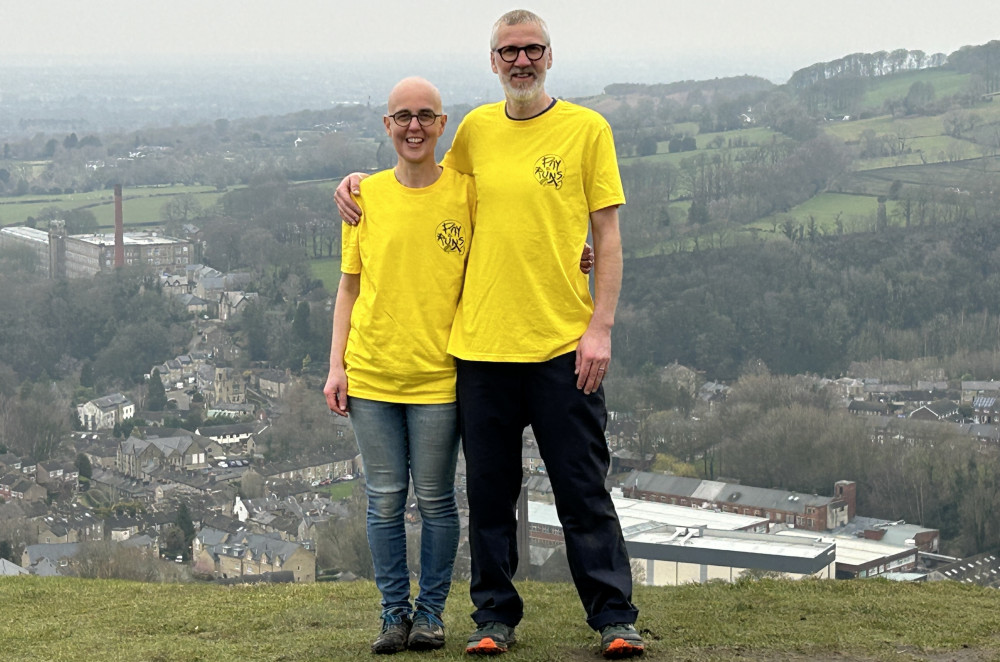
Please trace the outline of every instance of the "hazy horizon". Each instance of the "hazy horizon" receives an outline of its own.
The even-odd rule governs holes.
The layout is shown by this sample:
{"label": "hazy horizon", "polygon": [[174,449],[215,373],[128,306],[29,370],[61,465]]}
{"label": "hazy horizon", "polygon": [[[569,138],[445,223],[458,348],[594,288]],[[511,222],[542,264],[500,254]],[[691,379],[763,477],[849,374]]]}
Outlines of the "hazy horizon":
{"label": "hazy horizon", "polygon": [[[382,103],[393,83],[408,75],[423,75],[440,87],[445,104],[475,104],[501,98],[501,91],[488,62],[488,40],[493,21],[512,6],[491,0],[474,3],[440,0],[424,8],[398,0],[345,4],[319,0],[287,0],[283,3],[225,0],[207,3],[183,0],[154,5],[126,0],[42,0],[0,6],[0,22],[8,28],[0,46],[0,138],[48,130],[95,131],[327,109],[339,103]],[[634,0],[607,11],[607,4],[584,0],[574,3],[540,0],[526,5],[545,18],[550,28],[554,61],[546,87],[553,95],[573,98],[598,94],[613,83],[660,83],[751,75],[782,84],[798,69],[858,52],[904,49],[948,54],[963,46],[984,44],[994,38],[986,0],[957,0],[945,6],[929,0],[871,3],[847,0],[823,8],[793,0],[747,1]]]}
{"label": "hazy horizon", "polygon": [[[512,5],[494,0],[470,3],[459,0],[439,0],[423,7],[399,0],[371,0],[365,3],[338,3],[327,0],[286,0],[282,3],[253,0],[216,0],[210,4],[194,0],[155,4],[128,0],[38,0],[0,6],[0,21],[7,29],[0,45],[0,57],[57,55],[132,58],[143,56],[251,56],[331,59],[347,62],[402,54],[409,69],[434,56],[452,57],[461,62],[478,62],[488,75],[488,39],[493,21]],[[624,65],[655,65],[676,70],[676,80],[688,79],[708,63],[719,77],[750,73],[784,83],[794,70],[852,53],[899,49],[949,53],[965,45],[983,43],[999,37],[987,0],[956,0],[948,4],[926,0],[872,2],[848,0],[822,5],[794,0],[631,0],[608,11],[608,4],[591,0],[568,3],[553,0],[539,0],[525,5],[545,18],[551,31],[555,71],[565,63],[583,61],[600,69],[601,78],[628,83]]]}

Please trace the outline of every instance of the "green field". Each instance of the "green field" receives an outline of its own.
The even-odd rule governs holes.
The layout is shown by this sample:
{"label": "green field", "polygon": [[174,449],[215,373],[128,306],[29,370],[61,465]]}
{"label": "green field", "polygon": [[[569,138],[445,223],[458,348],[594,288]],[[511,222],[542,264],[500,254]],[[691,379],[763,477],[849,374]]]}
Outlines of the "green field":
{"label": "green field", "polygon": [[917,138],[908,141],[909,151],[899,155],[855,160],[853,165],[858,170],[867,170],[927,164],[936,164],[975,158],[982,155],[978,147],[968,141],[942,135]]}
{"label": "green field", "polygon": [[[220,586],[206,583],[170,584],[28,576],[0,579],[0,598],[4,605],[4,627],[0,629],[0,647],[7,662],[243,661],[300,662],[374,659],[368,648],[378,629],[379,593],[372,581]],[[798,581],[763,579],[663,587],[636,586],[633,599],[640,612],[636,625],[648,644],[643,660],[702,662],[803,662],[807,661],[870,662],[975,662],[1000,659],[1000,594],[994,589],[950,581],[894,582],[879,579]],[[517,587],[525,602],[524,620],[517,626],[517,642],[502,658],[508,662],[601,661],[597,635],[586,625],[579,599],[571,583],[518,582]],[[468,581],[455,581],[443,615],[447,638],[444,649],[428,652],[406,651],[393,657],[403,660],[470,660],[464,649],[467,635],[473,628]]]}
{"label": "green field", "polygon": [[902,99],[906,97],[911,86],[916,82],[930,83],[934,87],[935,98],[948,97],[962,92],[969,87],[971,75],[958,73],[940,68],[933,68],[916,71],[904,72],[883,78],[874,79],[874,82],[863,98],[861,105],[868,108],[882,108],[886,100],[893,99]]}
{"label": "green field", "polygon": [[699,125],[695,122],[678,122],[673,125],[673,133],[680,135],[685,135],[696,136],[699,131]]}
{"label": "green field", "polygon": [[763,127],[748,127],[750,128],[739,129],[722,132],[703,133],[696,136],[698,150],[708,149],[711,142],[717,138],[721,139],[724,147],[732,140],[740,139],[746,142],[748,146],[754,146],[772,144],[775,140],[782,141],[787,139],[781,134],[771,129]]}
{"label": "green field", "polygon": [[905,185],[935,187],[939,189],[955,189],[966,190],[970,188],[986,173],[1000,173],[1000,160],[992,158],[960,161],[935,163],[924,165],[908,165],[865,170],[849,173],[839,177],[836,185],[838,192],[851,193],[871,196],[886,195],[892,183],[898,181]]}
{"label": "green field", "polygon": [[[860,232],[871,231],[873,220],[877,212],[877,200],[874,196],[834,193],[822,193],[793,208],[786,213],[772,215],[749,225],[765,232],[781,232],[780,226],[787,220],[792,220],[794,224],[808,227],[810,219],[814,220],[818,229],[824,234],[831,234],[837,232],[838,217],[844,232]],[[891,219],[896,203],[891,201],[887,203],[887,213]]]}
{"label": "green field", "polygon": [[[620,159],[623,164],[648,163],[670,163],[678,167],[684,159],[690,158],[701,151],[718,151],[709,144],[717,138],[722,139],[722,149],[726,149],[730,141],[739,139],[747,143],[747,149],[761,145],[770,144],[776,140],[780,141],[785,139],[780,134],[770,129],[762,127],[754,127],[721,132],[697,134],[697,125],[689,123],[693,127],[697,146],[697,151],[692,151],[669,153],[669,142],[659,142],[656,155],[627,157]],[[731,148],[737,152],[743,148]]]}
{"label": "green field", "polygon": [[827,122],[822,125],[825,132],[847,143],[859,141],[865,131],[872,131],[877,134],[896,133],[902,130],[908,135],[914,137],[943,135],[942,117],[938,116],[903,118],[893,118],[887,115],[855,121],[841,121]]}
{"label": "green field", "polygon": [[[63,209],[87,209],[94,213],[99,226],[109,228],[114,226],[113,190],[102,190],[90,192],[59,195],[0,197],[0,226],[23,223],[28,217],[36,216],[44,209],[51,207]],[[123,191],[123,218],[125,225],[160,222],[162,206],[174,196],[187,193],[192,194],[203,208],[213,207],[222,194],[213,187],[175,186],[143,187],[128,188]]]}
{"label": "green field", "polygon": [[348,498],[352,495],[356,483],[349,481],[344,481],[332,484],[327,489],[330,499],[335,500],[340,500]]}
{"label": "green field", "polygon": [[336,256],[328,258],[312,259],[309,262],[310,270],[313,277],[322,281],[326,290],[331,294],[335,294],[338,288],[341,273],[340,270],[340,257]]}
{"label": "green field", "polygon": [[[897,118],[885,115],[864,120],[843,122],[828,122],[823,125],[824,132],[848,145],[859,145],[866,133],[878,136],[902,137],[906,147],[905,152],[895,156],[861,159],[855,161],[854,167],[859,170],[875,169],[931,163],[949,162],[982,157],[981,148],[964,137],[956,138],[946,134],[945,116],[924,116]],[[980,125],[1000,122],[1000,103],[985,103],[964,111],[978,117]]]}

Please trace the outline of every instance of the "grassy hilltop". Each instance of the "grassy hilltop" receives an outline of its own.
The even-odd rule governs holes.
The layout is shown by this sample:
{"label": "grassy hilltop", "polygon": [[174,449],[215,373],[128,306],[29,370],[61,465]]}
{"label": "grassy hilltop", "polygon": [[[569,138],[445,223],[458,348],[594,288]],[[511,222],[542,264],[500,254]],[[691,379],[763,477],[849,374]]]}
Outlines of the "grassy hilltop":
{"label": "grassy hilltop", "polygon": [[[373,583],[248,586],[225,587],[195,584],[149,584],[57,578],[13,577],[0,580],[0,601],[3,605],[0,650],[6,662],[209,661],[213,662],[354,660],[369,658],[368,645],[377,627],[378,593]],[[1000,659],[1000,594],[993,590],[947,582],[927,584],[896,584],[881,580],[841,581],[805,581],[765,580],[665,588],[637,587],[635,600],[641,611],[638,626],[648,641],[647,660],[719,661],[724,660],[791,660],[971,661]],[[520,642],[504,657],[504,661],[600,660],[596,635],[586,627],[579,601],[571,585],[527,583],[523,587],[527,614],[518,632]],[[443,651],[399,654],[397,660],[465,659],[464,642],[471,626],[467,582],[454,586],[445,619],[449,640]]]}

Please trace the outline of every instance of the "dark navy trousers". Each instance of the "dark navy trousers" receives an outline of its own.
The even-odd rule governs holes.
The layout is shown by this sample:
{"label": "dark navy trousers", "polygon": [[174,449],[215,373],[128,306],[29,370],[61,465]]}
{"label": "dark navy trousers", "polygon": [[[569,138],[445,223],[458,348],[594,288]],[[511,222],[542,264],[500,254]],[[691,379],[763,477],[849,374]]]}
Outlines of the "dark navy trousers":
{"label": "dark navy trousers", "polygon": [[553,489],[556,508],[563,530],[571,573],[591,626],[595,630],[611,623],[635,623],[638,611],[631,602],[632,587],[631,570],[619,521],[605,484],[610,458],[604,433],[607,417],[602,387],[588,396],[576,388],[575,352],[540,363],[507,363],[458,360],[457,388],[463,448],[466,461],[472,571],[470,593],[476,609],[472,616],[477,625],[496,620],[515,627],[523,617],[523,604],[512,581],[518,562],[516,543],[516,505],[522,482],[522,430],[531,424]]}

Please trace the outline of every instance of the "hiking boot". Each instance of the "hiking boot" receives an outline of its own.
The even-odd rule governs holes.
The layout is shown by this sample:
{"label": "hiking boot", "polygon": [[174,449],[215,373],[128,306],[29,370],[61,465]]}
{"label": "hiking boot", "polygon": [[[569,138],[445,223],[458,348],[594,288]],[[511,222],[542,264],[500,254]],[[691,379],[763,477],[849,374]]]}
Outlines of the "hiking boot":
{"label": "hiking boot", "polygon": [[411,620],[408,614],[402,613],[389,613],[383,615],[381,632],[371,645],[371,651],[376,654],[390,654],[405,651],[411,627]]}
{"label": "hiking boot", "polygon": [[466,649],[467,654],[486,655],[494,655],[506,652],[516,641],[514,633],[514,628],[500,622],[488,622],[479,626],[475,632],[469,637]]}
{"label": "hiking boot", "polygon": [[419,609],[414,615],[408,638],[408,648],[412,650],[430,650],[442,648],[445,643],[445,639],[443,622],[438,616]]}
{"label": "hiking boot", "polygon": [[615,623],[607,625],[600,629],[602,650],[603,657],[610,659],[618,659],[642,655],[644,651],[644,643],[642,638],[631,623]]}

